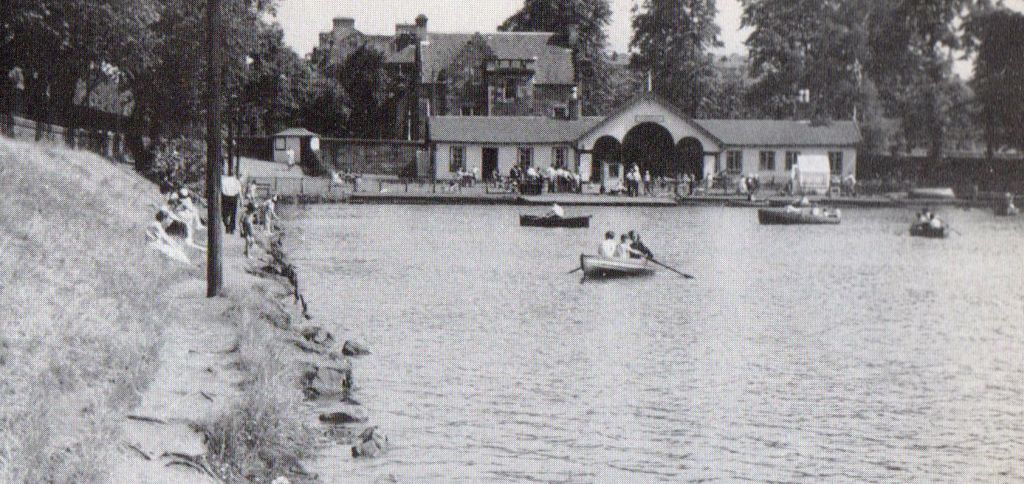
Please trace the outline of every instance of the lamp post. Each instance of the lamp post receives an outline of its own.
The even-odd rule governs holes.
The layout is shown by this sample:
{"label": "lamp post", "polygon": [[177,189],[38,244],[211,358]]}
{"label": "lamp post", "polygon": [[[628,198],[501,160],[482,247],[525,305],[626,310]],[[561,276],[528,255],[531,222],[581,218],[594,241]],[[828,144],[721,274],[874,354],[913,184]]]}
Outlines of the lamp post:
{"label": "lamp post", "polygon": [[222,171],[221,152],[221,98],[222,68],[221,61],[222,39],[222,28],[220,0],[207,0],[207,52],[208,56],[207,75],[207,84],[209,96],[207,110],[207,166],[206,189],[208,214],[207,297],[215,297],[220,295],[223,289],[222,250],[223,245],[221,203],[221,175]]}

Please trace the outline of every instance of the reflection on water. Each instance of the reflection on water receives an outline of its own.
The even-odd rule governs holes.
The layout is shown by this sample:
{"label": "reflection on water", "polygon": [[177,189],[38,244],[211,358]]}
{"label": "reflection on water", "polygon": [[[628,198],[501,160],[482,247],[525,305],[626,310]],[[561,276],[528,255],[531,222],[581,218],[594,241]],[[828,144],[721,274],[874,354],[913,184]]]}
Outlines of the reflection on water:
{"label": "reflection on water", "polygon": [[[355,461],[339,448],[315,470],[327,481],[366,482],[391,473],[404,482],[512,481],[627,482],[702,480],[902,480],[1011,481],[1024,479],[1024,219],[998,219],[982,210],[939,213],[963,234],[944,240],[909,238],[909,212],[893,210],[845,210],[841,226],[759,227],[754,210],[705,208],[652,209],[596,208],[590,230],[528,229],[517,226],[518,207],[337,206],[309,208],[299,215],[292,244],[310,304],[323,323],[368,344],[375,353],[355,362],[358,397],[395,447],[379,460]],[[646,279],[579,283],[579,274],[569,275],[581,251],[594,252],[604,230],[639,229],[660,260],[697,276],[692,282],[665,271]]]}

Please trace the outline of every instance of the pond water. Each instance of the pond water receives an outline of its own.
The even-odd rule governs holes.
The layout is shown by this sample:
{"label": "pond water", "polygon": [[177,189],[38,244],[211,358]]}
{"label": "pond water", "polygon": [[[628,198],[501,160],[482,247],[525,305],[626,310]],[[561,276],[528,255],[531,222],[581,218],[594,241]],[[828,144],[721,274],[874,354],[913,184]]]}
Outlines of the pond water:
{"label": "pond water", "polygon": [[[328,449],[314,468],[326,482],[368,482],[391,474],[402,482],[676,482],[694,480],[1020,481],[1024,474],[1024,218],[995,218],[990,211],[949,209],[938,212],[960,233],[942,241],[908,237],[910,210],[846,210],[840,226],[759,226],[753,209],[691,207],[568,209],[569,214],[592,213],[590,230],[519,228],[517,214],[543,212],[519,206],[313,206],[296,211],[291,246],[308,300],[319,323],[366,344],[375,353],[355,361],[357,396],[393,447],[382,459],[353,461],[346,448]],[[579,273],[570,275],[581,252],[594,253],[604,231],[638,229],[660,260],[697,277],[688,281],[665,270],[649,278],[580,283]]]}

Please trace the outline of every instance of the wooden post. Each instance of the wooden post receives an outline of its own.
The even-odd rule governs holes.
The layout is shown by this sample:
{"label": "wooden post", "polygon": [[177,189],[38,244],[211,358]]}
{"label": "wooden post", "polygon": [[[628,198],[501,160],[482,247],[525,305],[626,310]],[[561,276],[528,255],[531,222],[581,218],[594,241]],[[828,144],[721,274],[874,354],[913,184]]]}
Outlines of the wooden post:
{"label": "wooden post", "polygon": [[221,175],[222,171],[221,154],[221,96],[222,68],[221,64],[222,34],[220,0],[207,0],[207,52],[208,56],[207,81],[209,95],[207,117],[207,178],[206,183],[208,212],[207,297],[215,297],[221,294],[223,287],[222,258],[222,245],[223,229],[221,217]]}

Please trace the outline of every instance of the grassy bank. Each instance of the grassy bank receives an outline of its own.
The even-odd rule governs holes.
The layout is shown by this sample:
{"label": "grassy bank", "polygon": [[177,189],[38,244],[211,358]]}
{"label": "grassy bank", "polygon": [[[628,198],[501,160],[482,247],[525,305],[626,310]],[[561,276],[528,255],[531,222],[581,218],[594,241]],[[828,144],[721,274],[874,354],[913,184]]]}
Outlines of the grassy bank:
{"label": "grassy bank", "polygon": [[315,431],[305,424],[301,390],[295,360],[295,348],[287,343],[292,327],[291,321],[298,317],[289,307],[273,303],[279,299],[269,290],[273,281],[262,279],[243,291],[229,290],[230,306],[226,315],[237,329],[238,343],[234,363],[243,376],[239,383],[242,397],[227,411],[201,424],[207,440],[210,458],[219,477],[230,482],[269,482],[277,477],[286,476],[299,483],[304,476],[300,462],[309,456],[315,442]]}
{"label": "grassy bank", "polygon": [[145,247],[143,233],[154,212],[147,204],[160,200],[155,186],[133,172],[85,151],[0,139],[0,482],[83,482],[103,479],[105,461],[113,449],[120,414],[133,406],[152,373],[162,325],[169,318],[170,306],[160,289],[189,276],[194,270],[168,261]]}

